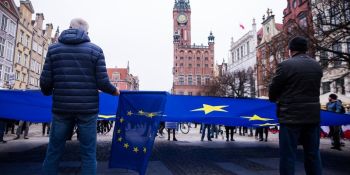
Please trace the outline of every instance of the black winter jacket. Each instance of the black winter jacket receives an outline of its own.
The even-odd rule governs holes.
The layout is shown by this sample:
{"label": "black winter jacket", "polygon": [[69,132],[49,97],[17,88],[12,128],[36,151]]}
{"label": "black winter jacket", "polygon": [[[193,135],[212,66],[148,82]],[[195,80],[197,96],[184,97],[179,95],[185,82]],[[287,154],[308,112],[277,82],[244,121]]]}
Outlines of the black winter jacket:
{"label": "black winter jacket", "polygon": [[43,70],[40,79],[40,84],[41,90],[44,95],[53,95],[53,101],[52,112],[59,114],[94,114],[99,112],[99,94],[98,90],[111,94],[115,92],[116,88],[110,83],[107,72],[103,52],[101,48],[91,42],[87,34],[83,31],[75,29],[69,29],[64,31],[63,31],[59,38],[59,42],[50,46],[46,58]]}
{"label": "black winter jacket", "polygon": [[319,100],[321,79],[323,75],[321,67],[316,61],[305,54],[299,54],[279,64],[276,70],[276,74],[271,83],[269,89],[269,99],[273,102],[277,102],[277,113],[280,123],[285,124],[315,124],[320,122],[320,104]]}

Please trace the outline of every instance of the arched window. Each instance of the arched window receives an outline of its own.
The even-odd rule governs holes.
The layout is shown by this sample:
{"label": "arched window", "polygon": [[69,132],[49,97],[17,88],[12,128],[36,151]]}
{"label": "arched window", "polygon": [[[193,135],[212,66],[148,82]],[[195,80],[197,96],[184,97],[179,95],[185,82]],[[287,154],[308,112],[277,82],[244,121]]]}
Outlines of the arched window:
{"label": "arched window", "polygon": [[306,29],[308,25],[307,22],[307,17],[306,12],[301,12],[298,16],[299,21],[299,25],[302,29]]}
{"label": "arched window", "polygon": [[293,0],[292,7],[295,8],[297,7],[297,0]]}

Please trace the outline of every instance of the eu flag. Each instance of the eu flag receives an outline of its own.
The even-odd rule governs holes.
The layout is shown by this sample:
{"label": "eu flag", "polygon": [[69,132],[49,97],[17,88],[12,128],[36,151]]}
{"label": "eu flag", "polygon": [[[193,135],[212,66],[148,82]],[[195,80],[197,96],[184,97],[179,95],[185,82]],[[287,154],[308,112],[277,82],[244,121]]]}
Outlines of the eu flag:
{"label": "eu flag", "polygon": [[160,121],[163,116],[167,96],[167,92],[122,92],[119,98],[119,102],[116,115],[116,119],[111,151],[111,155],[109,165],[110,168],[120,168],[131,169],[137,171],[142,175],[145,174],[147,166],[148,160],[151,154],[154,141]]}

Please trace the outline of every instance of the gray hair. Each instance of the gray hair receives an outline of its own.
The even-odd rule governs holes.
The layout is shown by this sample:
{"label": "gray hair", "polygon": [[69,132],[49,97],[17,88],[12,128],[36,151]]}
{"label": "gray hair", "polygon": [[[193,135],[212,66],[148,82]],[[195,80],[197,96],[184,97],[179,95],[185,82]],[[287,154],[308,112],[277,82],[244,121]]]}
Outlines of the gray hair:
{"label": "gray hair", "polygon": [[79,18],[75,18],[71,20],[70,24],[70,28],[75,29],[79,29],[85,31],[87,34],[89,27],[89,26],[87,22],[83,19]]}

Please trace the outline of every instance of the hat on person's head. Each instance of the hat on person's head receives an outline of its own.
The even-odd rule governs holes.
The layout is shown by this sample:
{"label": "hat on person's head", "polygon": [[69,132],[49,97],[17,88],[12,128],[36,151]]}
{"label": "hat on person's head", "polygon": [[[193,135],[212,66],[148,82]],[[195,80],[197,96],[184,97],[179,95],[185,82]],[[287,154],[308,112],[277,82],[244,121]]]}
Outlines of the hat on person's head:
{"label": "hat on person's head", "polygon": [[288,48],[290,49],[288,50],[295,51],[306,52],[308,49],[308,42],[306,38],[299,36],[297,36],[290,40]]}
{"label": "hat on person's head", "polygon": [[329,95],[329,99],[330,98],[334,100],[337,100],[338,96],[337,95],[332,93],[332,94]]}

